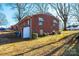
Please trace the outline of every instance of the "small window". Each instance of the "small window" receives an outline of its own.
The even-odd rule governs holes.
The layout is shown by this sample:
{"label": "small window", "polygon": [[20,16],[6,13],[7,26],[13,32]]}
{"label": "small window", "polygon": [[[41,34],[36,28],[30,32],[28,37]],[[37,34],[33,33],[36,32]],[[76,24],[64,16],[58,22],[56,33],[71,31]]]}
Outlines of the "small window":
{"label": "small window", "polygon": [[30,21],[28,19],[28,25],[30,25]]}
{"label": "small window", "polygon": [[31,20],[28,20],[27,24],[30,26],[32,22]]}
{"label": "small window", "polygon": [[39,25],[43,25],[44,19],[43,18],[39,18]]}

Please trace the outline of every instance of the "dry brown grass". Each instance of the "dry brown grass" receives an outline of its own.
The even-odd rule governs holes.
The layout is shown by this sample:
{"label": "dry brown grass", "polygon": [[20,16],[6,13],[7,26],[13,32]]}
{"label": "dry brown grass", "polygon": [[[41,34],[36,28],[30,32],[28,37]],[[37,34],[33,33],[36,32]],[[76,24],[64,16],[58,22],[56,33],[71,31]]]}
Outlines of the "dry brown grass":
{"label": "dry brown grass", "polygon": [[[74,33],[78,33],[79,31],[63,31],[65,32],[61,32],[61,34],[51,35],[43,37],[40,37],[34,40],[25,41],[12,43],[3,45],[0,46],[0,55],[16,55],[22,53],[27,52],[31,50],[40,46],[42,46],[52,42],[55,42],[61,39],[61,38],[65,38],[63,37],[70,35]],[[45,48],[40,48],[40,49],[32,52],[32,54],[30,51],[29,55],[34,54],[35,55],[45,50],[45,51],[49,51],[48,50],[52,48],[50,47],[56,47],[62,45],[62,43],[57,43],[49,46],[43,47]],[[26,53],[25,55],[27,55]]]}
{"label": "dry brown grass", "polygon": [[0,31],[0,35],[3,34],[8,34],[16,32],[17,31],[10,30],[8,31]]}

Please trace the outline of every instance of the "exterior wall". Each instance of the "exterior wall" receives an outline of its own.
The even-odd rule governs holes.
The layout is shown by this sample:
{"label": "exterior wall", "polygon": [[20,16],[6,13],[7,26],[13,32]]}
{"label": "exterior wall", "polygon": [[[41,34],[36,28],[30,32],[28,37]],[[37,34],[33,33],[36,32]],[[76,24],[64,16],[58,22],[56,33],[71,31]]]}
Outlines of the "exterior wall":
{"label": "exterior wall", "polygon": [[[20,21],[17,25],[13,26],[13,28],[21,32],[22,32],[22,30],[24,26],[29,26],[27,24],[29,19],[30,20],[32,21],[30,28],[31,26],[32,32],[38,32],[36,33],[40,34],[40,30],[39,21],[39,17],[42,17],[44,19],[44,23],[43,28],[42,28],[44,33],[50,33],[55,31],[56,32],[60,31],[59,30],[59,23],[58,19],[53,16],[45,14],[38,14],[28,17],[26,17]],[[54,22],[52,21],[56,20],[58,22],[54,24]]]}
{"label": "exterior wall", "polygon": [[[55,18],[55,17],[44,14],[40,14],[32,16],[32,31],[40,33],[39,18],[40,17],[42,17],[44,19],[43,32],[46,33],[51,33],[55,31],[58,32],[59,30],[59,23],[58,19]],[[53,20],[56,20],[57,22],[54,27],[53,24]]]}

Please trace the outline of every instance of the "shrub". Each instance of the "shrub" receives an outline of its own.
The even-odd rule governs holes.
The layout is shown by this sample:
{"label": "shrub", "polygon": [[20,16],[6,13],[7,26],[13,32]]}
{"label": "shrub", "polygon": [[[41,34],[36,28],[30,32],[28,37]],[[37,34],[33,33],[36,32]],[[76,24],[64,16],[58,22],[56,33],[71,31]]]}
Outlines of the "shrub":
{"label": "shrub", "polygon": [[61,32],[56,32],[59,34],[61,34]]}
{"label": "shrub", "polygon": [[44,33],[44,36],[50,35],[48,33]]}
{"label": "shrub", "polygon": [[34,39],[38,38],[38,33],[32,33],[32,38]]}
{"label": "shrub", "polygon": [[56,33],[52,32],[48,35],[54,35]]}

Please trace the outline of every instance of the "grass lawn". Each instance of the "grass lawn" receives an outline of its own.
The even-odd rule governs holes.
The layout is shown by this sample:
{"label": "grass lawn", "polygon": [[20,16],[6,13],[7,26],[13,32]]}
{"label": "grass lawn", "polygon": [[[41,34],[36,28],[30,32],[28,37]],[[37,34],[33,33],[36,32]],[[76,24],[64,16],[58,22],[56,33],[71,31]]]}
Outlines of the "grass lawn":
{"label": "grass lawn", "polygon": [[[37,48],[44,45],[55,42],[59,40],[60,40],[60,39],[72,34],[77,33],[79,32],[79,31],[62,31],[61,34],[51,35],[46,36],[37,38],[37,39],[25,41],[17,42],[7,44],[1,45],[0,46],[0,55],[15,55],[21,53],[27,52],[35,48]],[[45,50],[49,50],[49,47],[51,50],[51,47],[54,47],[62,45],[62,43],[58,43],[51,45],[52,46],[41,48],[43,49],[38,50],[36,50],[41,52]],[[34,54],[36,52],[35,50]],[[18,40],[19,40],[19,39],[18,38]],[[39,53],[40,52],[38,52],[38,53]]]}

